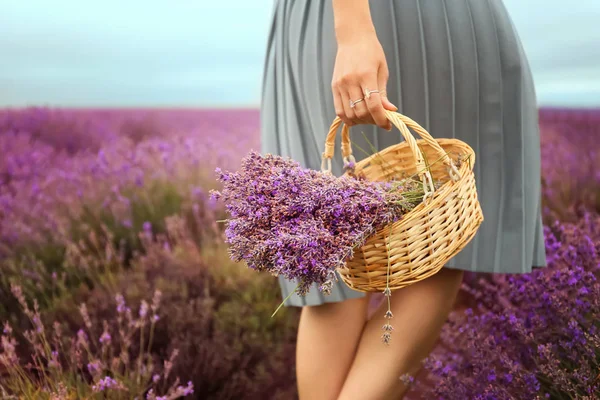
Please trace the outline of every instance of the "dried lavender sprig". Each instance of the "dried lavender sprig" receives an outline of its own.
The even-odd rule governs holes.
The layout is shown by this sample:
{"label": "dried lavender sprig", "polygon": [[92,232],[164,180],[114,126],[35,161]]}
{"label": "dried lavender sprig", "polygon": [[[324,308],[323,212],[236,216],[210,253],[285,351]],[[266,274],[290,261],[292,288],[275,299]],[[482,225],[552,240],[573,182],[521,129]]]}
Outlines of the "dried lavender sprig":
{"label": "dried lavender sprig", "polygon": [[230,245],[230,256],[236,261],[244,260],[252,268],[299,280],[298,294],[305,294],[313,282],[324,288],[332,270],[343,265],[346,259],[352,256],[352,249],[364,240],[375,230],[397,220],[408,210],[415,199],[405,199],[387,183],[359,181],[353,178],[345,177],[338,178],[322,172],[302,169],[295,161],[272,155],[262,156],[255,151],[243,160],[241,170],[236,173],[223,173],[219,171],[224,188],[221,192],[213,192],[213,196],[223,198],[231,215],[226,231],[227,241]]}
{"label": "dried lavender sprig", "polygon": [[[391,303],[390,299],[391,295],[391,290],[389,286],[390,272],[391,265],[390,252],[390,240],[388,240],[386,244],[387,251],[388,257],[388,262],[386,276],[386,287],[383,293],[386,298],[387,302],[388,309],[384,317],[389,320],[384,324],[382,328],[384,332],[382,336],[382,340],[384,344],[389,345],[391,340],[391,332],[393,328],[389,321],[393,317],[391,309]],[[390,234],[391,237],[391,231]]]}

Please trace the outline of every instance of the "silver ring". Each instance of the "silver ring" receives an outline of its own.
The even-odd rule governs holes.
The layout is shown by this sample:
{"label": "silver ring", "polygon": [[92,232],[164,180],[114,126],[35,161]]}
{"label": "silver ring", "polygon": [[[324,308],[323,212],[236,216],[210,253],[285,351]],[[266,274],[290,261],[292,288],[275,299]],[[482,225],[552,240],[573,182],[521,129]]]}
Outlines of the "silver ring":
{"label": "silver ring", "polygon": [[370,90],[367,88],[364,90],[365,98],[369,99],[371,94],[374,93],[378,93],[381,91],[377,90]]}
{"label": "silver ring", "polygon": [[356,104],[363,101],[365,99],[363,98],[356,100],[350,100],[350,108],[354,108]]}

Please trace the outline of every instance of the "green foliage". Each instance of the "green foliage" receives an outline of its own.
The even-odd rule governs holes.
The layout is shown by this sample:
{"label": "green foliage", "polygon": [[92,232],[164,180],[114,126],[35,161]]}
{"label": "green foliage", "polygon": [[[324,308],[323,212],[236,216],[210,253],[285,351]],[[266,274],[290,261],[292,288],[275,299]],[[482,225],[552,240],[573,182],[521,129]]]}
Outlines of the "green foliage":
{"label": "green foliage", "polygon": [[79,212],[73,213],[70,217],[70,226],[67,237],[54,237],[48,234],[46,242],[22,243],[11,258],[0,261],[0,318],[7,318],[10,310],[19,310],[9,292],[10,284],[18,282],[28,296],[38,299],[40,306],[44,308],[52,303],[53,299],[83,286],[92,288],[96,285],[110,285],[118,271],[128,267],[135,254],[143,251],[139,237],[145,223],[149,223],[155,235],[166,233],[165,217],[182,213],[184,199],[174,184],[164,181],[151,181],[143,188],[132,187],[122,191],[130,205],[132,221],[126,224],[107,208],[98,203],[83,204]]}
{"label": "green foliage", "polygon": [[[192,381],[196,392],[212,398],[230,398],[261,399],[267,387],[274,396],[278,393],[293,393],[295,389],[294,358],[298,309],[287,309],[271,319],[271,314],[280,301],[277,282],[274,277],[258,274],[228,260],[225,245],[198,248],[188,234],[182,219],[174,218],[167,224],[180,232],[168,231],[154,241],[144,241],[144,252],[134,259],[130,269],[120,272],[112,289],[99,287],[79,293],[77,298],[62,302],[46,313],[54,319],[65,321],[75,329],[77,322],[73,320],[72,304],[86,301],[91,320],[114,319],[114,310],[108,305],[115,291],[122,292],[130,304],[137,304],[153,290],[162,292],[161,323],[157,324],[151,351],[155,358],[164,359],[176,349],[180,355],[173,372],[185,382]],[[131,352],[138,351],[136,340],[132,341]]]}

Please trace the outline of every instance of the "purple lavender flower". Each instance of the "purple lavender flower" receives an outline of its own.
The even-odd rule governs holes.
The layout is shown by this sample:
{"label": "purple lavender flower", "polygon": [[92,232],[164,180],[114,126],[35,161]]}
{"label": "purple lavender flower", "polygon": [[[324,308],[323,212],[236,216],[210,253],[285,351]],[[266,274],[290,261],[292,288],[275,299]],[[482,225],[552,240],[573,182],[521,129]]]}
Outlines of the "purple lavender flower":
{"label": "purple lavender flower", "polygon": [[44,332],[44,327],[41,321],[40,316],[37,312],[36,312],[33,317],[33,322],[36,329],[36,332],[40,334]]}
{"label": "purple lavender flower", "polygon": [[191,381],[188,381],[187,385],[183,390],[182,394],[183,396],[187,396],[192,394],[194,393],[193,386],[193,385]]}
{"label": "purple lavender flower", "polygon": [[87,348],[89,345],[88,339],[87,335],[84,330],[80,329],[79,329],[77,333],[77,342],[78,346],[80,346],[84,348]]}
{"label": "purple lavender flower", "polygon": [[111,335],[107,332],[106,331],[100,336],[99,341],[100,343],[105,344],[109,344],[111,341]]}
{"label": "purple lavender flower", "polygon": [[123,389],[124,387],[122,383],[109,376],[106,376],[98,381],[95,385],[92,386],[92,390],[95,392],[102,392],[111,389]]}
{"label": "purple lavender flower", "polygon": [[117,305],[117,311],[120,315],[121,314],[125,312],[127,307],[126,307],[124,298],[121,294],[117,294],[115,297],[115,298]]}
{"label": "purple lavender flower", "polygon": [[144,300],[142,300],[140,306],[139,310],[139,314],[140,318],[144,319],[147,316],[149,308],[149,304]]}
{"label": "purple lavender flower", "polygon": [[454,399],[477,398],[590,398],[597,398],[600,394],[600,381],[598,377],[600,354],[600,336],[598,328],[600,317],[600,282],[597,277],[600,273],[600,215],[585,214],[578,224],[557,224],[545,229],[548,267],[528,274],[516,275],[495,275],[479,281],[463,285],[463,290],[477,300],[478,309],[452,313],[440,336],[446,350],[439,348],[425,366],[437,377],[437,384],[430,387],[427,397]]}
{"label": "purple lavender flower", "polygon": [[393,187],[380,182],[370,182],[345,176],[339,178],[327,173],[302,168],[300,164],[290,159],[268,154],[263,156],[253,151],[243,159],[241,169],[234,173],[226,173],[217,168],[218,180],[223,183],[223,190],[210,192],[213,199],[222,199],[230,216],[225,234],[232,260],[246,262],[249,267],[258,271],[267,271],[299,282],[298,293],[305,294],[312,283],[317,283],[322,291],[330,289],[335,270],[353,256],[354,250],[378,229],[398,219],[415,204],[404,199],[398,186]]}
{"label": "purple lavender flower", "polygon": [[102,365],[100,361],[98,359],[87,364],[87,368],[89,373],[93,376],[95,376],[99,374],[102,370]]}

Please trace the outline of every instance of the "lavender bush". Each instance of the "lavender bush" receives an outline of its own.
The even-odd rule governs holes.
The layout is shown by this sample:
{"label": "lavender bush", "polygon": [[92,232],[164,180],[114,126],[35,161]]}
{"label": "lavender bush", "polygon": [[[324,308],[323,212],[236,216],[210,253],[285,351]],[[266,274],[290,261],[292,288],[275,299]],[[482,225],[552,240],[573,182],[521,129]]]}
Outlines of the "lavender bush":
{"label": "lavender bush", "polygon": [[[31,111],[0,112],[0,128],[7,126],[12,128],[0,129],[0,192],[0,258],[5,258],[15,252],[22,253],[21,247],[45,245],[49,239],[67,236],[73,219],[78,220],[84,207],[98,219],[97,210],[107,212],[121,226],[128,228],[138,222],[139,227],[151,216],[139,214],[163,212],[154,222],[160,221],[164,216],[163,207],[167,206],[171,212],[181,204],[179,197],[191,203],[201,201],[204,193],[214,187],[211,170],[217,165],[227,168],[236,168],[243,153],[256,144],[253,136],[247,136],[247,130],[233,131],[228,138],[209,131],[200,133],[180,129],[176,125],[162,132],[162,136],[155,132],[137,143],[118,132],[130,129],[125,121],[102,124],[107,131],[93,130],[87,134],[91,140],[102,140],[100,149],[80,148],[72,156],[53,143],[81,133],[70,131],[40,130],[35,134],[20,125],[28,126],[29,120],[36,120],[38,109]],[[174,193],[164,194],[175,198],[175,205],[153,203],[162,187]],[[60,120],[69,118],[87,121],[82,115],[60,111],[47,111],[47,115],[59,115]],[[192,124],[184,116],[174,113],[184,126]],[[149,211],[134,208],[139,203]],[[118,118],[100,113],[101,118]],[[47,125],[54,121],[51,117],[46,117]],[[162,124],[174,121],[166,120]],[[87,122],[83,125],[95,125]]]}
{"label": "lavender bush", "polygon": [[600,213],[600,143],[597,139],[600,134],[600,112],[591,110],[572,111],[548,110],[541,113],[542,139],[542,169],[544,220],[546,224],[550,224],[557,219],[562,221],[577,222],[582,216],[584,209]]}
{"label": "lavender bush", "polygon": [[[182,110],[165,112],[102,110],[75,111],[38,109],[0,111],[0,320],[8,320],[1,338],[0,398],[127,398],[135,392],[141,398],[156,398],[194,389],[189,398],[240,399],[296,399],[294,361],[298,309],[288,309],[271,319],[271,312],[281,301],[277,281],[267,274],[257,274],[232,262],[225,249],[223,226],[216,222],[228,216],[221,205],[209,199],[209,190],[219,188],[212,177],[215,166],[236,171],[242,156],[258,145],[258,112],[236,111],[240,118],[226,118],[229,111],[206,113]],[[594,399],[599,397],[598,282],[600,222],[597,128],[599,112],[550,110],[541,112],[544,210],[549,267],[524,276],[470,276],[460,293],[471,305],[470,311],[455,311],[444,329],[440,344],[426,364],[432,382],[417,377],[412,397],[452,399]],[[152,297],[158,290],[161,294],[155,321]]]}
{"label": "lavender bush", "polygon": [[[74,333],[79,327],[72,314],[72,304],[86,300],[90,320],[115,320],[115,309],[110,306],[112,293],[121,292],[131,303],[141,303],[147,293],[158,290],[162,293],[160,320],[153,333],[153,342],[149,352],[157,359],[165,359],[175,350],[179,351],[178,361],[172,372],[184,382],[191,381],[199,398],[235,399],[239,398],[262,399],[266,395],[288,399],[294,388],[294,345],[297,326],[297,312],[291,311],[271,319],[270,312],[280,299],[277,283],[267,275],[257,277],[248,270],[230,261],[223,244],[202,248],[196,245],[184,219],[180,217],[167,218],[167,232],[155,235],[150,229],[140,235],[145,251],[133,260],[131,268],[115,276],[111,292],[99,287],[75,291],[45,312],[48,318],[65,321]],[[139,350],[138,340],[133,340],[129,346],[130,351],[137,354]]]}
{"label": "lavender bush", "polygon": [[59,151],[64,151],[71,155],[86,149],[96,151],[100,149],[109,136],[114,137],[115,132],[111,130],[106,120],[97,118],[86,118],[65,110],[36,107],[26,109],[6,110],[0,110],[0,135],[9,134],[28,137],[43,144]]}
{"label": "lavender bush", "polygon": [[[12,291],[32,326],[23,335],[28,345],[30,355],[21,362],[13,330],[10,324],[6,323],[1,337],[0,366],[5,368],[5,375],[0,383],[0,391],[5,399],[14,396],[41,399],[95,398],[128,399],[138,396],[151,400],[181,398],[194,393],[193,384],[179,385],[179,379],[171,376],[174,361],[178,354],[177,350],[173,351],[170,358],[161,365],[151,355],[147,349],[151,349],[155,327],[158,321],[161,292],[155,291],[151,304],[143,299],[136,316],[120,294],[116,295],[116,317],[111,326],[105,319],[101,327],[91,321],[85,302],[80,305],[79,309],[83,324],[74,336],[65,335],[62,324],[55,321],[50,331],[45,326],[36,300],[32,310],[18,285],[13,285]],[[132,340],[139,338],[138,354],[132,354],[129,350]]]}
{"label": "lavender bush", "polygon": [[[104,320],[114,346],[118,350],[119,310],[111,306],[116,293],[123,293],[128,303],[143,304],[148,293],[161,289],[163,314],[154,327],[152,343],[146,348],[149,332],[136,331],[126,347],[132,361],[139,353],[159,366],[168,361],[175,350],[179,350],[178,363],[174,364],[169,375],[194,385],[193,397],[264,399],[266,390],[270,398],[291,399],[294,395],[294,345],[297,315],[291,311],[279,319],[255,310],[271,310],[277,305],[279,293],[275,280],[248,274],[228,260],[217,220],[225,217],[222,209],[208,198],[208,191],[216,187],[213,180],[205,179],[217,164],[234,169],[244,151],[257,144],[254,126],[223,125],[221,116],[200,118],[193,112],[171,112],[157,116],[170,131],[145,136],[123,122],[132,114],[95,111],[89,113],[60,111],[45,114],[96,119],[114,135],[92,130],[101,144],[99,151],[84,146],[68,151],[52,143],[73,132],[41,128],[33,134],[27,129],[0,131],[0,145],[5,156],[0,161],[0,318],[11,320],[4,342],[17,347],[20,367],[30,374],[20,382],[0,366],[0,377],[6,393],[59,398],[79,398],[82,392],[101,397],[95,390],[109,390],[109,398],[138,390],[140,383],[131,390],[131,378],[106,369],[106,375],[94,381],[86,367],[72,370],[67,362],[54,375],[54,386],[27,366],[36,357],[44,362],[41,372],[50,370],[54,364],[24,337],[28,312],[11,293],[11,284],[19,283],[23,295],[41,305],[35,311],[35,321],[60,322],[66,343],[77,339],[81,326],[76,305],[83,303],[98,340],[103,336]],[[162,381],[146,385],[146,398],[163,398],[167,388]],[[39,109],[0,113],[0,118],[34,118]],[[177,384],[168,396],[189,387]],[[121,135],[128,130],[136,140]],[[221,135],[226,127],[229,137]]]}
{"label": "lavender bush", "polygon": [[134,253],[141,250],[138,235],[148,223],[156,233],[164,231],[164,220],[166,216],[182,214],[188,219],[198,244],[215,236],[213,227],[220,211],[208,198],[207,191],[217,186],[205,177],[211,174],[207,167],[218,163],[233,167],[237,164],[239,149],[252,141],[237,137],[237,146],[227,145],[232,156],[217,152],[215,141],[196,135],[172,134],[168,137],[151,137],[138,143],[114,134],[104,138],[103,147],[95,153],[83,148],[71,156],[24,132],[0,132],[0,152],[7,155],[0,160],[0,204],[0,316],[6,315],[9,309],[17,310],[9,289],[11,282],[19,282],[27,294],[38,297],[43,308],[51,298],[82,284],[90,286],[101,283],[120,266],[127,266]]}
{"label": "lavender bush", "polygon": [[464,285],[464,289],[474,296],[478,305],[477,309],[453,314],[443,331],[442,340],[446,345],[428,359],[427,366],[440,378],[427,394],[428,398],[461,399],[516,399],[596,399],[600,394],[600,283],[597,278],[600,271],[600,215],[587,213],[578,224],[556,224],[546,230],[549,266],[548,270],[537,270],[529,275],[495,276],[491,281],[481,281],[479,286]]}

